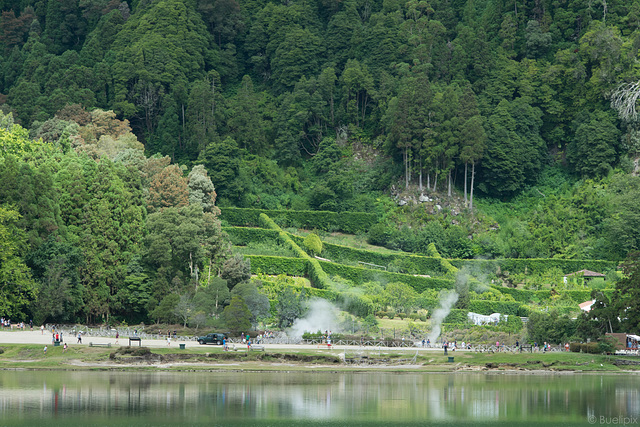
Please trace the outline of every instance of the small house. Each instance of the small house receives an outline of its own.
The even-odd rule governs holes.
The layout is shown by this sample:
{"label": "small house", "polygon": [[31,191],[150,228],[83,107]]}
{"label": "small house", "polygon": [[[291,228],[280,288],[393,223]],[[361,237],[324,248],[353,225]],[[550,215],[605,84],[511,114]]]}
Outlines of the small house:
{"label": "small house", "polygon": [[579,304],[580,309],[585,312],[589,312],[590,311],[592,306],[595,302],[595,300],[591,300]]}
{"label": "small house", "polygon": [[584,269],[579,271],[571,273],[564,275],[563,280],[564,278],[564,283],[566,284],[569,278],[582,278],[592,280],[590,279],[597,278],[606,278],[605,274],[600,273]]}

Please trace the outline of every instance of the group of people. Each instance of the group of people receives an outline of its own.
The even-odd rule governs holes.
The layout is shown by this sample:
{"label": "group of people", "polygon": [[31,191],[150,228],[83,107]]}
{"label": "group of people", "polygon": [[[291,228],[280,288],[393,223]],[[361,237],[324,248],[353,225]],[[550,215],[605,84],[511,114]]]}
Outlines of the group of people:
{"label": "group of people", "polygon": [[[13,329],[15,325],[11,322],[11,319],[2,317],[0,319],[0,325],[6,328],[8,328]],[[20,322],[16,325],[18,329],[23,331],[27,327],[26,326],[25,322]],[[33,320],[29,320],[29,326],[32,331],[33,329]]]}

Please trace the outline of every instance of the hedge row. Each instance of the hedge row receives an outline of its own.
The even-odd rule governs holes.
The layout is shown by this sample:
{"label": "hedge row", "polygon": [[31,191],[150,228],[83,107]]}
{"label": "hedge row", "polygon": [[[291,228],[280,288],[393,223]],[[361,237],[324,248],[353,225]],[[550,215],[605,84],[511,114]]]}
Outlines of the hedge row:
{"label": "hedge row", "polygon": [[325,272],[324,272],[316,259],[311,257],[294,242],[288,233],[284,232],[274,221],[265,214],[261,213],[259,218],[262,225],[266,228],[278,231],[278,238],[285,244],[291,247],[291,248],[297,256],[306,260],[307,262],[307,274],[313,286],[320,288],[327,288],[329,285],[329,278]]}
{"label": "hedge row", "polygon": [[226,207],[221,209],[221,219],[234,226],[258,226],[260,223],[260,214],[266,214],[282,227],[291,227],[329,231],[341,231],[346,233],[355,234],[359,232],[367,232],[377,221],[377,215],[369,213],[357,212],[307,211],[283,210],[267,210]]}
{"label": "hedge row", "polygon": [[377,270],[373,270],[359,267],[343,265],[330,262],[320,261],[321,268],[330,276],[339,276],[351,281],[357,285],[372,281],[388,283],[395,282],[401,282],[407,284],[420,293],[427,289],[450,289],[454,288],[454,281],[452,280],[437,278],[431,278]]}
{"label": "hedge row", "polygon": [[507,315],[524,316],[528,316],[528,310],[523,306],[521,302],[503,301],[471,300],[469,304],[469,311],[484,315],[489,315],[494,313],[498,313]]}
{"label": "hedge row", "polygon": [[468,317],[468,311],[460,309],[452,309],[446,317],[443,322],[444,323],[466,324],[469,322]]}
{"label": "hedge row", "polygon": [[441,268],[445,271],[447,276],[454,279],[458,271],[458,268],[454,266],[447,260],[441,257],[440,253],[437,250],[434,243],[430,243],[427,248],[427,255],[435,258],[439,260]]}
{"label": "hedge row", "polygon": [[[529,315],[529,310],[521,302],[501,301],[471,300],[469,303],[468,311],[484,315],[489,315],[495,313],[525,317]],[[424,298],[420,300],[422,308],[432,311],[440,307],[440,302],[438,299]]]}
{"label": "hedge row", "polygon": [[222,227],[222,230],[227,233],[233,245],[244,246],[252,242],[263,243],[272,243],[278,240],[278,231],[269,229],[258,228],[238,227]]}
{"label": "hedge row", "polygon": [[308,266],[308,261],[302,258],[295,258],[275,256],[253,255],[245,255],[245,257],[249,258],[251,263],[251,273],[253,274],[262,273],[270,275],[276,275],[283,274],[291,276],[304,276],[307,274]]}
{"label": "hedge row", "polygon": [[[397,269],[417,274],[443,275],[447,272],[442,269],[440,260],[436,258],[402,253],[383,253],[367,250],[353,248],[346,246],[329,243],[323,241],[322,257],[327,258],[335,262],[363,262],[388,267],[396,267]],[[290,235],[298,244],[302,244],[303,238],[299,236]]]}
{"label": "hedge row", "polygon": [[[540,290],[536,291],[530,290],[524,290],[498,286],[492,286],[492,288],[504,294],[509,294],[517,301],[527,303],[531,302],[533,299],[544,300],[551,298],[551,290]],[[572,300],[578,304],[587,301],[591,299],[591,289],[585,289],[583,290],[560,290],[559,294],[567,294]],[[613,292],[613,289],[607,289],[602,292],[606,295],[608,295]]]}
{"label": "hedge row", "polygon": [[514,259],[476,260],[456,259],[449,260],[451,264],[460,269],[464,267],[470,268],[473,274],[495,274],[500,268],[500,271],[507,271],[513,274],[524,274],[526,269],[526,274],[541,274],[554,268],[558,268],[565,274],[574,272],[585,269],[600,272],[616,269],[618,263],[613,261],[597,260],[573,260],[548,258],[550,259]]}

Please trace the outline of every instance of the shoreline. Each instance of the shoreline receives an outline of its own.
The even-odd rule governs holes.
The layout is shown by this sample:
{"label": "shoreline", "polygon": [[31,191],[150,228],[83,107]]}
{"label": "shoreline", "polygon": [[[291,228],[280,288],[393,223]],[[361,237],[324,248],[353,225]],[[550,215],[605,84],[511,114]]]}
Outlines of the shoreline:
{"label": "shoreline", "polygon": [[[478,353],[467,350],[451,351],[445,356],[442,349],[414,347],[394,348],[343,346],[328,348],[314,345],[294,344],[290,345],[270,344],[262,346],[264,351],[248,351],[241,346],[234,351],[223,352],[221,346],[200,345],[194,341],[177,341],[168,346],[165,340],[142,339],[142,346],[128,346],[128,337],[120,338],[117,346],[114,338],[84,336],[82,344],[68,343],[67,351],[51,344],[51,334],[35,331],[0,331],[0,370],[130,371],[189,372],[345,372],[361,373],[382,372],[405,373],[477,373],[510,375],[569,374],[640,374],[640,358],[564,352],[537,353]],[[179,349],[179,344],[184,344],[184,349]],[[89,346],[90,342],[99,346]],[[45,345],[48,349],[44,355]]]}

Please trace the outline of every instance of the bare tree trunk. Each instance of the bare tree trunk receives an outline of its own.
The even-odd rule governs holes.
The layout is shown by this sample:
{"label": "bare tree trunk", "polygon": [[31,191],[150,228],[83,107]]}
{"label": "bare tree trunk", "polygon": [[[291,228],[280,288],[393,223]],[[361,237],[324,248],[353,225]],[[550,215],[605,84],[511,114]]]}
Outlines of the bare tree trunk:
{"label": "bare tree trunk", "polygon": [[448,175],[448,197],[451,197],[452,193],[451,184],[451,170],[449,170]]}
{"label": "bare tree trunk", "polygon": [[427,174],[427,188],[429,191],[431,187],[430,184],[430,174],[431,173]]}
{"label": "bare tree trunk", "polygon": [[470,195],[470,204],[469,206],[472,211],[473,208],[473,190],[474,186],[475,166],[475,162],[472,162],[471,184]]}
{"label": "bare tree trunk", "polygon": [[468,207],[467,192],[467,173],[468,167],[467,169],[468,163],[469,162],[465,162],[464,184],[464,203],[465,207]]}
{"label": "bare tree trunk", "polygon": [[403,155],[404,159],[405,169],[405,188],[408,188],[409,186],[409,175],[408,168],[409,170],[408,157],[408,149],[405,147]]}
{"label": "bare tree trunk", "polygon": [[437,191],[436,190],[438,177],[438,173],[436,170],[434,178],[433,192]]}
{"label": "bare tree trunk", "polygon": [[422,159],[420,156],[420,160],[419,179],[419,189],[422,194],[423,188],[423,176],[422,163]]}

